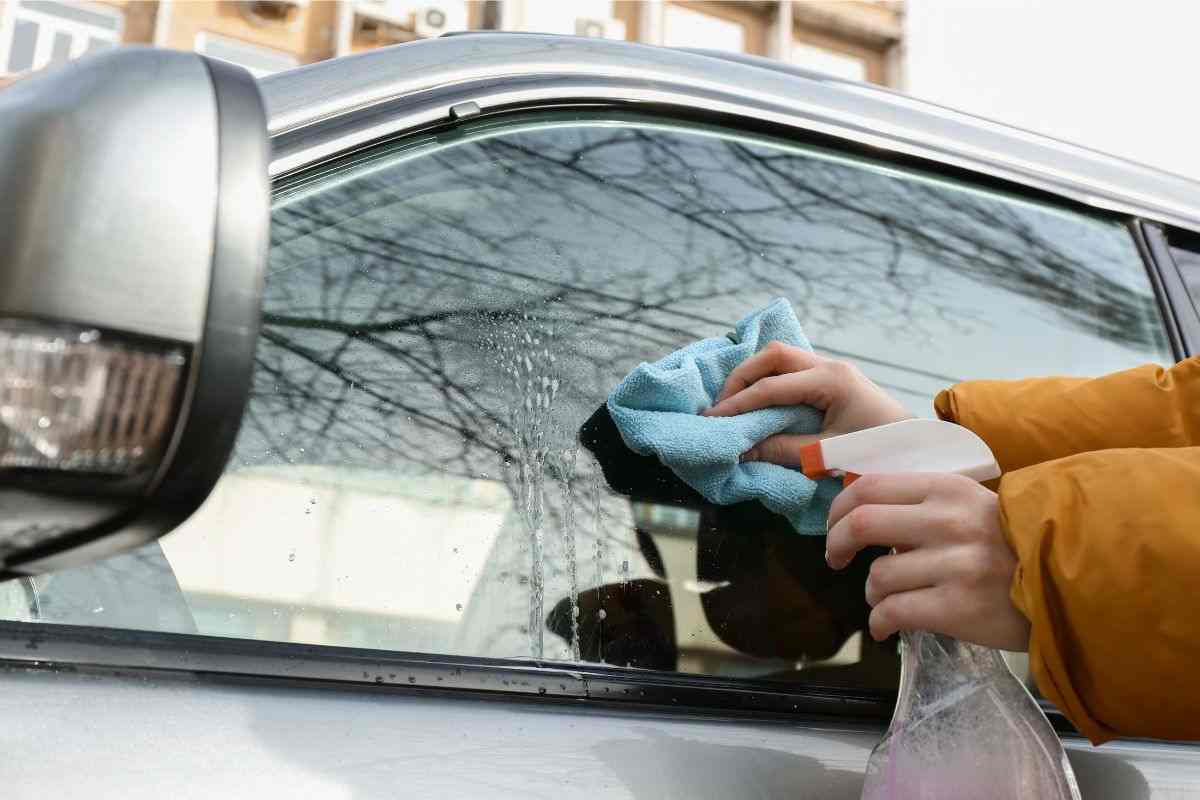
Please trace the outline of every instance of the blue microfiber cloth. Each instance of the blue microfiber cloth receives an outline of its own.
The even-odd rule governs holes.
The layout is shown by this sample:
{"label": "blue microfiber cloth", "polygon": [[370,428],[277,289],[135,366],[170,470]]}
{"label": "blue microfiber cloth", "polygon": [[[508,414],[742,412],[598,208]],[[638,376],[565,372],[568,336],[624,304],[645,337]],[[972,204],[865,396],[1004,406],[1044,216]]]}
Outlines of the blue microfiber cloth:
{"label": "blue microfiber cloth", "polygon": [[729,336],[701,340],[652,363],[642,363],[611,392],[606,406],[626,446],[640,455],[654,455],[676,475],[710,502],[723,506],[756,499],[772,511],[785,516],[800,534],[825,535],[829,506],[841,487],[840,479],[811,480],[796,469],[760,462],[739,463],[740,455],[765,438],[776,433],[817,433],[822,425],[822,412],[808,406],[766,408],[731,417],[702,417],[699,412],[713,405],[728,375],[739,364],[774,340],[812,350],[788,301],[782,297],[744,317]]}

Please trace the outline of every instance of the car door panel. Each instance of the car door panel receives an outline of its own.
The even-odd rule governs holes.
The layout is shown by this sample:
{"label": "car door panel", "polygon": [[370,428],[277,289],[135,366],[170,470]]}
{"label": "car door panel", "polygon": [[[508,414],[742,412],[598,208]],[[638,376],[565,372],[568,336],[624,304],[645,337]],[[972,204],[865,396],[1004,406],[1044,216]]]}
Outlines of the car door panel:
{"label": "car door panel", "polygon": [[[67,797],[179,798],[308,796],[334,798],[577,798],[723,800],[736,797],[857,799],[868,754],[882,732],[879,726],[825,719],[756,720],[671,710],[616,711],[582,705],[422,696],[393,690],[345,689],[201,679],[148,673],[127,675],[6,667],[0,674],[0,713],[7,722],[0,737],[0,774],[9,797]],[[1200,790],[1200,768],[1194,747],[1126,741],[1094,748],[1080,739],[1065,740],[1085,800],[1152,800],[1184,797]]]}

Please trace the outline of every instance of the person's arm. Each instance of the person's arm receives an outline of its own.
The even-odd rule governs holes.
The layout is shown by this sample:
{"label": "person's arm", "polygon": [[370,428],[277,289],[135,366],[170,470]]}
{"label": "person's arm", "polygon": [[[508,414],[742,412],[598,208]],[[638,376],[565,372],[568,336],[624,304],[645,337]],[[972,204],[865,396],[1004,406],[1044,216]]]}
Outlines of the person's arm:
{"label": "person's arm", "polygon": [[1011,586],[1010,601],[1031,622],[1030,667],[1039,687],[1093,743],[1121,736],[1200,740],[1200,687],[1197,683],[1200,642],[1200,447],[1095,451],[1034,465],[1002,477],[999,494],[1001,525],[1018,564]]}
{"label": "person's arm", "polygon": [[1187,447],[1200,445],[1200,358],[1191,358],[1169,369],[1148,365],[1097,378],[1047,378],[1007,381],[967,381],[944,391],[934,401],[938,416],[970,428],[990,446],[1004,472],[1080,453],[1106,449]]}
{"label": "person's arm", "polygon": [[962,476],[922,473],[863,476],[837,496],[831,509],[826,558],[834,569],[844,568],[862,548],[873,545],[899,549],[872,562],[865,593],[871,607],[869,630],[877,641],[903,630],[925,630],[1004,650],[1029,650],[1032,673],[1039,688],[1095,744],[1120,736],[1200,740],[1200,690],[1196,685],[1196,665],[1200,663],[1200,620],[1195,601],[1200,578],[1200,447],[1097,451],[1035,465],[1003,475],[998,494]]}
{"label": "person's arm", "polygon": [[[1031,650],[1031,667],[1040,689],[1095,743],[1120,735],[1200,740],[1200,693],[1194,684],[1195,665],[1200,663],[1200,616],[1193,607],[1200,582],[1200,445],[1200,419],[1200,360],[1192,359],[1167,370],[1148,366],[1100,379],[1055,379],[961,384],[938,398],[941,414],[976,430],[994,448],[1007,470],[996,493],[962,476],[923,473],[862,476],[836,498],[830,513],[826,560],[838,570],[869,544],[900,549],[873,562],[866,588],[872,637],[880,640],[900,630],[929,630],[1000,649]],[[895,405],[881,402],[882,392],[852,368],[817,358],[806,363],[783,349],[749,359],[731,379],[711,415],[735,414],[767,406],[803,402],[826,409],[826,434],[891,422],[900,416]],[[762,443],[746,456],[782,464],[797,464],[801,439],[777,435]]]}

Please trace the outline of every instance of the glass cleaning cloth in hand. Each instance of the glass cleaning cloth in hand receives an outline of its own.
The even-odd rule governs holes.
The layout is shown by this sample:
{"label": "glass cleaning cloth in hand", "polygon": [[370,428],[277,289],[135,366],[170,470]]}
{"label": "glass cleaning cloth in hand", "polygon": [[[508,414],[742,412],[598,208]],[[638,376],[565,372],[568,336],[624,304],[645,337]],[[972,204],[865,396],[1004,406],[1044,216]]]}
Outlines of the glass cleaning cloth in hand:
{"label": "glass cleaning cloth in hand", "polygon": [[776,433],[817,433],[822,425],[822,412],[808,406],[766,408],[731,417],[703,417],[699,412],[713,405],[727,377],[737,365],[775,340],[812,351],[788,300],[780,298],[739,320],[733,333],[696,342],[653,363],[641,363],[610,394],[606,406],[627,447],[639,454],[656,456],[671,471],[710,502],[723,506],[753,500],[786,517],[800,534],[825,535],[829,505],[841,487],[840,479],[811,480],[795,469],[762,462],[741,463],[738,458],[757,443]]}

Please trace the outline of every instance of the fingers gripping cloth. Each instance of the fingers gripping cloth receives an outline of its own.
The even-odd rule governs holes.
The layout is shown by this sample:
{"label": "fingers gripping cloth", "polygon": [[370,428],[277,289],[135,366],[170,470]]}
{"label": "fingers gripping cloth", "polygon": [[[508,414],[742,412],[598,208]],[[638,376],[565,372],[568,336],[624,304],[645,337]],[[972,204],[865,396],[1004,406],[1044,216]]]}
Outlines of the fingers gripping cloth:
{"label": "fingers gripping cloth", "polygon": [[699,412],[713,405],[729,374],[737,365],[775,340],[812,351],[788,300],[780,298],[739,320],[733,333],[696,342],[653,363],[641,363],[610,394],[606,406],[626,446],[640,455],[654,455],[672,472],[711,503],[724,506],[756,499],[770,510],[786,517],[799,534],[825,535],[830,503],[842,486],[839,479],[810,480],[797,469],[761,462],[740,463],[739,456],[764,439],[778,433],[817,433],[822,425],[822,412],[808,406],[766,408],[731,417],[703,417]]}

